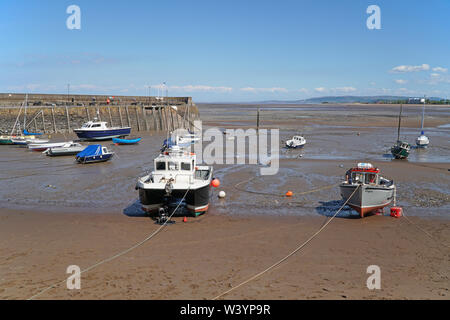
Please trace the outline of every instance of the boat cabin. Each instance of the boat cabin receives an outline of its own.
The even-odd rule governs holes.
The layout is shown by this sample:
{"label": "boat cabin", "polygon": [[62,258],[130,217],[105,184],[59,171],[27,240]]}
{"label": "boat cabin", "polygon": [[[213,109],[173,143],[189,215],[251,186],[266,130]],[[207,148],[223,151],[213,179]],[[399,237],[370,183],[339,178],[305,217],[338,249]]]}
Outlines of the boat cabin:
{"label": "boat cabin", "polygon": [[154,161],[154,170],[152,173],[155,183],[165,179],[186,180],[192,181],[192,179],[208,180],[210,173],[210,168],[207,166],[196,166],[196,158],[195,154],[181,149],[174,145],[172,148],[158,156]]}
{"label": "boat cabin", "polygon": [[82,125],[82,129],[100,130],[103,130],[108,129],[107,124],[107,122],[101,121],[88,121],[88,122]]}
{"label": "boat cabin", "polygon": [[380,179],[379,174],[380,170],[378,168],[374,168],[371,164],[366,164],[360,163],[357,167],[349,169],[346,174],[346,182],[350,184],[359,183],[375,185],[380,184]]}
{"label": "boat cabin", "polygon": [[403,149],[411,150],[410,149],[410,144],[406,142],[401,141],[397,141],[397,146]]}

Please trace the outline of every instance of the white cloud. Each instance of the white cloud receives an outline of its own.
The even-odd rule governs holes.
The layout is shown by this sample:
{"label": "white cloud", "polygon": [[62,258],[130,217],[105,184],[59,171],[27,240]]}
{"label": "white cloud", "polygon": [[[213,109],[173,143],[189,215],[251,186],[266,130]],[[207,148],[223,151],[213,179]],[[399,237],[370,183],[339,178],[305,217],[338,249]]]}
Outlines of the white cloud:
{"label": "white cloud", "polygon": [[394,80],[397,84],[405,84],[409,81],[402,79],[398,79]]}
{"label": "white cloud", "polygon": [[289,91],[285,88],[276,87],[268,88],[260,88],[248,87],[244,87],[246,88],[242,88],[239,90],[246,92],[260,93],[260,92],[279,93],[286,93]]}
{"label": "white cloud", "polygon": [[319,87],[314,89],[316,92],[321,93],[331,92],[332,93],[349,93],[357,91],[357,89],[353,87],[349,86],[345,86],[343,87],[327,88],[323,87]]}
{"label": "white cloud", "polygon": [[314,89],[317,93],[318,92],[322,93],[327,91],[327,89],[323,87],[319,87]]}
{"label": "white cloud", "polygon": [[439,67],[436,67],[432,68],[432,71],[437,72],[445,73],[449,70],[447,68]]}
{"label": "white cloud", "polygon": [[391,69],[391,72],[396,73],[419,72],[417,71],[426,71],[430,69],[430,66],[427,64],[424,64],[416,66],[408,65],[402,65],[395,67]]}
{"label": "white cloud", "polygon": [[302,89],[299,89],[296,91],[307,94],[311,91],[309,89],[305,88],[300,88]]}
{"label": "white cloud", "polygon": [[341,93],[346,93],[355,92],[357,89],[353,87],[348,86],[346,87],[339,87],[332,89],[333,91]]}
{"label": "white cloud", "polygon": [[[169,89],[177,91],[190,92],[229,92],[233,90],[234,89],[230,87],[220,86],[216,87],[212,86],[200,85],[187,85],[185,86],[169,86]],[[152,86],[152,88],[158,87],[161,88],[164,86],[159,85],[161,86]]]}

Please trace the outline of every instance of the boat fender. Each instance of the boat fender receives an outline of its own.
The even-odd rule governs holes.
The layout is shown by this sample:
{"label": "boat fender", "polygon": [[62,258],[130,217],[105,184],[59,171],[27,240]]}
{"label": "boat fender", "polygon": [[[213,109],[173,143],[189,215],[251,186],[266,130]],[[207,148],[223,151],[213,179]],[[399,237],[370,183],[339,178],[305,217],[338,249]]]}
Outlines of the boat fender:
{"label": "boat fender", "polygon": [[391,207],[390,212],[391,217],[400,218],[402,215],[402,208],[400,207]]}

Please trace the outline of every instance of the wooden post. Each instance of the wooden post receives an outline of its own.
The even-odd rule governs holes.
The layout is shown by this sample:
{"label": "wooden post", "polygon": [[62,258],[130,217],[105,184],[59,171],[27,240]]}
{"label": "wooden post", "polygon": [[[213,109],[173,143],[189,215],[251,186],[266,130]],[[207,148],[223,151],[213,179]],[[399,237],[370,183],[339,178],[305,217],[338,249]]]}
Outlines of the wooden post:
{"label": "wooden post", "polygon": [[43,128],[43,132],[46,133],[45,120],[44,113],[44,109],[40,110],[43,112],[41,113],[42,115]]}
{"label": "wooden post", "polygon": [[162,130],[163,130],[163,125],[161,111],[161,107],[158,108],[159,124],[159,129]]}
{"label": "wooden post", "polygon": [[154,123],[154,128],[153,128],[156,132],[158,129],[157,120],[156,118],[155,111],[152,105],[152,115]]}
{"label": "wooden post", "polygon": [[123,121],[121,113],[121,106],[119,106],[118,109],[120,121],[121,127],[123,127]]}
{"label": "wooden post", "polygon": [[69,107],[65,106],[66,112],[67,123],[68,131],[70,131],[70,121],[68,108]]}
{"label": "wooden post", "polygon": [[126,106],[126,112],[128,124],[129,127],[131,127],[131,125],[129,113],[128,106]]}
{"label": "wooden post", "polygon": [[257,111],[257,133],[259,133],[260,116],[260,108],[258,108]]}
{"label": "wooden post", "polygon": [[55,119],[54,108],[52,105],[51,110],[52,118],[54,133],[57,133],[56,121]]}
{"label": "wooden post", "polygon": [[168,119],[167,111],[167,107],[163,107],[163,114],[165,122],[166,130],[169,130],[170,132],[170,125]]}
{"label": "wooden post", "polygon": [[110,125],[112,128],[113,124],[111,110],[110,108],[112,107],[109,105],[108,106],[108,110],[110,121]]}
{"label": "wooden post", "polygon": [[174,111],[172,107],[169,107],[170,119],[171,117],[172,130],[176,129],[175,128],[174,124],[173,113]]}
{"label": "wooden post", "polygon": [[137,124],[137,130],[140,131],[140,121],[139,116],[138,109],[139,108],[135,107],[136,118]]}
{"label": "wooden post", "polygon": [[145,127],[146,131],[149,131],[149,127],[147,119],[145,107],[142,104],[142,114],[144,119]]}
{"label": "wooden post", "polygon": [[176,114],[175,112],[175,117],[177,120],[177,128],[180,128],[180,115],[178,113],[178,108]]}

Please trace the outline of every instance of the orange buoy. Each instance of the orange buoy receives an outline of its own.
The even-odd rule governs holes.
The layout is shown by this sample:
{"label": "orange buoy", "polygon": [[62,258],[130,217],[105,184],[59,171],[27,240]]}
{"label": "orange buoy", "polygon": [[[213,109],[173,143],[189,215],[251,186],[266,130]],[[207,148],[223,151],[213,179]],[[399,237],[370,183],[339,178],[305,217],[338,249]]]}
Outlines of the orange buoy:
{"label": "orange buoy", "polygon": [[187,221],[187,217],[184,217],[183,220],[184,223],[188,222]]}
{"label": "orange buoy", "polygon": [[390,212],[391,217],[393,217],[398,218],[402,216],[402,208],[400,207],[391,207]]}
{"label": "orange buoy", "polygon": [[292,197],[293,196],[293,192],[291,191],[287,191],[285,195],[288,197]]}
{"label": "orange buoy", "polygon": [[218,188],[220,186],[220,182],[219,179],[216,178],[211,181],[211,186],[216,187],[214,188]]}

